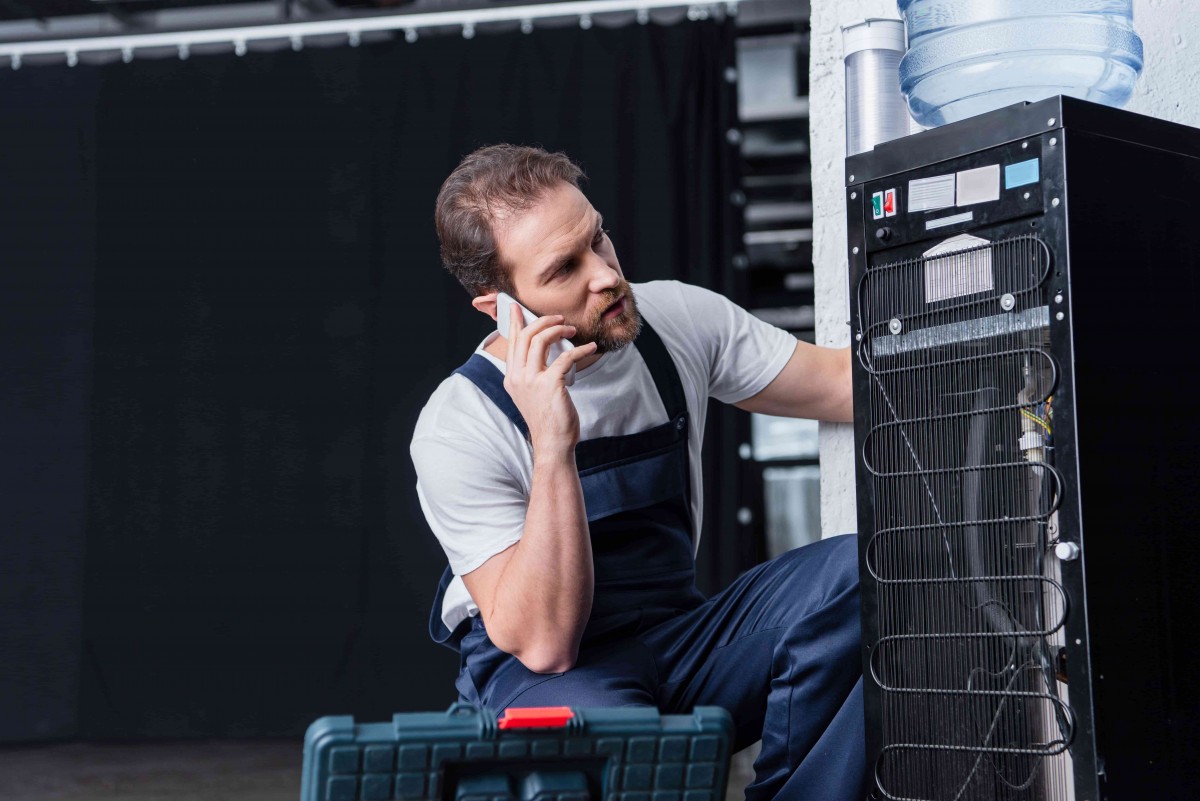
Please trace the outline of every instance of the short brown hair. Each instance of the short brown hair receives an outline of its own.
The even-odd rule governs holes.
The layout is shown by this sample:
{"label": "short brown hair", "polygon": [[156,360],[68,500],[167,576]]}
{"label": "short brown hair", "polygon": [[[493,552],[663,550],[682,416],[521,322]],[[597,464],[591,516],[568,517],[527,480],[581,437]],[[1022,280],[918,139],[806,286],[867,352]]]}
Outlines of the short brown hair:
{"label": "short brown hair", "polygon": [[482,148],[465,157],[442,185],[436,203],[435,220],[443,265],[474,297],[491,290],[512,291],[511,279],[506,266],[500,263],[493,226],[497,213],[525,211],[549,190],[564,182],[579,188],[585,176],[582,170],[563,153],[550,153],[540,148],[499,144]]}

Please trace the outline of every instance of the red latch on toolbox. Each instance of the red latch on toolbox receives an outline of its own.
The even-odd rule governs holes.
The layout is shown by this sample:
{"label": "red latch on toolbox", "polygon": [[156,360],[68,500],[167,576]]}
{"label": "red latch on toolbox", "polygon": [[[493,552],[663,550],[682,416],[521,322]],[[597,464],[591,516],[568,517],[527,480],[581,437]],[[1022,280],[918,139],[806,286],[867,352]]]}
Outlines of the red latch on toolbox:
{"label": "red latch on toolbox", "polygon": [[509,708],[505,710],[504,714],[498,721],[500,730],[524,728],[563,728],[575,715],[570,707],[537,707],[535,708]]}

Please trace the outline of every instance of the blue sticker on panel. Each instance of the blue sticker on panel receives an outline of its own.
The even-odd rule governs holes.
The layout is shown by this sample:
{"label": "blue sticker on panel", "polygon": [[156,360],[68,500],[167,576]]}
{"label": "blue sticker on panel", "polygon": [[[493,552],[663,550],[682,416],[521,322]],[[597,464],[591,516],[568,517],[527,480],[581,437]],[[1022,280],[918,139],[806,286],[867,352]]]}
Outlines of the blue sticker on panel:
{"label": "blue sticker on panel", "polygon": [[1039,160],[1035,158],[1026,161],[1005,166],[1005,188],[1009,189],[1035,183],[1039,180]]}

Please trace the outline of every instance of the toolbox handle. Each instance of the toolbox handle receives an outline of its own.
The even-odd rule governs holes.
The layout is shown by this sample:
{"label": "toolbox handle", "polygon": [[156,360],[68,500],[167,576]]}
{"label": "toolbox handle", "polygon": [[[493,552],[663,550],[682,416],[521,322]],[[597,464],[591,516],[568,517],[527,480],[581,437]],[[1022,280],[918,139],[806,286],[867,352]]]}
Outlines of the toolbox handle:
{"label": "toolbox handle", "polygon": [[566,728],[575,715],[574,711],[569,707],[543,707],[513,708],[506,708],[503,715],[498,722],[499,730],[534,728]]}

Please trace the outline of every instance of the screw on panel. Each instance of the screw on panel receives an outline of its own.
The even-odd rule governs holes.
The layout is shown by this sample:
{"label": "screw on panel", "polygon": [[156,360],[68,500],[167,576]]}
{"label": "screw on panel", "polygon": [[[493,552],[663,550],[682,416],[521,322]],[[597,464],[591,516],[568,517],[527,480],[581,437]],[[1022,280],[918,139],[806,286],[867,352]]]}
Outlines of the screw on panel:
{"label": "screw on panel", "polygon": [[747,460],[752,459],[753,453],[752,446],[748,443],[742,443],[739,447],[738,451],[740,459]]}
{"label": "screw on panel", "polygon": [[418,38],[418,34],[415,28],[409,28],[405,30],[405,41],[408,43],[412,43],[416,42]]}
{"label": "screw on panel", "polygon": [[726,81],[731,84],[736,83],[738,78],[738,73],[735,67],[726,67],[724,71],[724,77]]}
{"label": "screw on panel", "polygon": [[1022,142],[1021,147],[1023,149],[1027,149],[1028,147],[1028,142]]}
{"label": "screw on panel", "polygon": [[889,322],[889,331],[894,335],[898,334],[903,330],[902,322],[897,318],[892,318]]}
{"label": "screw on panel", "polygon": [[1057,558],[1062,561],[1072,561],[1078,558],[1080,554],[1080,549],[1077,543],[1070,542],[1059,542],[1055,547],[1054,551]]}
{"label": "screw on panel", "polygon": [[1047,120],[1047,125],[1052,126],[1056,123],[1056,118],[1052,117]]}
{"label": "screw on panel", "polygon": [[854,254],[858,254],[859,252],[859,248],[855,245],[852,249],[852,253]]}
{"label": "screw on panel", "polygon": [[748,268],[750,263],[747,255],[743,253],[738,253],[733,256],[732,260],[732,264],[735,269],[743,270]]}
{"label": "screw on panel", "polygon": [[584,30],[588,30],[592,28],[593,24],[592,18],[590,14],[582,14],[579,20],[580,28]]}
{"label": "screw on panel", "polygon": [[753,519],[753,515],[750,509],[742,506],[737,513],[737,519],[740,524],[745,525],[749,525]]}
{"label": "screw on panel", "polygon": [[860,342],[862,340],[862,336],[861,332],[855,334],[855,340]]}
{"label": "screw on panel", "polygon": [[1061,304],[1063,301],[1063,295],[1061,294],[1057,294],[1054,298],[1054,302],[1057,304]]}
{"label": "screw on panel", "polygon": [[727,131],[726,136],[727,142],[732,145],[735,145],[741,142],[742,138],[741,131],[735,128],[732,128]]}
{"label": "screw on panel", "polygon": [[1060,199],[1056,197],[1052,199],[1052,206],[1057,208],[1060,204]]}
{"label": "screw on panel", "polygon": [[854,182],[855,178],[855,176],[854,175],[850,175],[849,178],[849,182]]}
{"label": "screw on panel", "polygon": [[1056,137],[1052,137],[1049,141],[1049,145],[1053,147],[1057,145],[1057,139]]}
{"label": "screw on panel", "polygon": [[730,195],[730,202],[734,205],[740,207],[745,205],[747,201],[745,193],[741,190],[734,190]]}
{"label": "screw on panel", "polygon": [[1030,199],[1030,195],[1031,196],[1029,192],[1025,192],[1022,197],[1026,200]]}
{"label": "screw on panel", "polygon": [[1011,311],[1015,306],[1015,297],[1010,293],[1005,293],[1000,300],[1000,305],[1004,311]]}
{"label": "screw on panel", "polygon": [[857,198],[857,193],[852,191],[850,195],[850,197],[852,200]]}
{"label": "screw on panel", "polygon": [[532,33],[534,29],[534,25],[532,19],[523,19],[520,24],[520,29],[523,34],[528,34]]}
{"label": "screw on panel", "polygon": [[1062,321],[1065,317],[1064,313],[1060,311],[1056,315],[1056,319],[1060,321]]}

